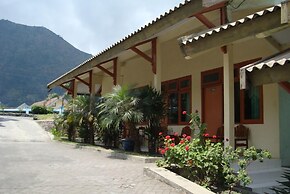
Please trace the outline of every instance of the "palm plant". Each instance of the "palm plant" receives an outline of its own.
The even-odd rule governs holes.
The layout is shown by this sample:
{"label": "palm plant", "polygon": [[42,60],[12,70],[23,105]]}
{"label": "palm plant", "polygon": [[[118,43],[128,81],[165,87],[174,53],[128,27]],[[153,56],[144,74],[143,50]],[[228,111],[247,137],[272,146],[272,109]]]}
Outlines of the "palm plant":
{"label": "palm plant", "polygon": [[98,105],[99,113],[99,117],[100,127],[106,130],[114,131],[119,132],[120,130],[120,126],[129,126],[129,133],[127,136],[131,137],[137,142],[135,142],[138,148],[138,136],[135,124],[142,121],[143,115],[141,111],[137,109],[138,99],[130,94],[130,88],[126,86],[120,87],[122,86],[114,86],[112,93],[108,94],[103,97],[103,102]]}
{"label": "palm plant", "polygon": [[285,194],[290,193],[290,168],[288,167],[289,168],[285,168],[285,170],[282,176],[285,180],[286,181],[276,181],[281,185],[273,187],[270,189],[272,190],[277,194]]}
{"label": "palm plant", "polygon": [[92,103],[96,101],[88,96],[78,96],[74,99],[71,99],[68,104],[66,114],[66,122],[68,126],[68,136],[69,140],[74,140],[75,133],[76,128],[78,128],[80,138],[84,138],[84,143],[89,143],[93,145],[94,143],[94,136],[95,128],[94,124],[96,112]]}
{"label": "palm plant", "polygon": [[95,144],[94,143],[94,138],[95,128],[94,123],[96,115],[95,103],[96,101],[94,97],[86,96],[78,96],[75,101],[77,116],[79,123],[80,130],[79,131],[82,138],[83,136],[85,143]]}
{"label": "palm plant", "polygon": [[135,96],[140,99],[140,100],[138,104],[138,108],[143,114],[143,118],[148,124],[146,128],[145,127],[145,132],[148,136],[149,142],[149,151],[152,152],[156,152],[157,148],[156,149],[156,145],[159,135],[159,133],[161,130],[160,122],[162,118],[164,118],[166,112],[165,105],[162,94],[159,91],[149,86],[136,91]]}

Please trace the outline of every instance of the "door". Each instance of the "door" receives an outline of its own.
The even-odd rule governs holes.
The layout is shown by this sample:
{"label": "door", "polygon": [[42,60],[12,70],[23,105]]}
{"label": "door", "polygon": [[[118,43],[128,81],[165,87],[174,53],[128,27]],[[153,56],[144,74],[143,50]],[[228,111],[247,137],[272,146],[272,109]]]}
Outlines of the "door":
{"label": "door", "polygon": [[209,133],[210,136],[217,135],[217,129],[223,125],[223,94],[222,73],[222,69],[220,68],[216,69],[205,72],[202,73],[202,108],[202,119],[205,124],[206,122],[207,128],[206,133]]}
{"label": "door", "polygon": [[204,101],[203,99],[204,107],[203,113],[204,117],[203,119],[207,126],[207,130],[206,132],[210,134],[210,136],[216,135],[217,133],[217,129],[222,126],[223,122],[223,88],[221,83],[220,85],[210,86],[205,87],[204,90]]}

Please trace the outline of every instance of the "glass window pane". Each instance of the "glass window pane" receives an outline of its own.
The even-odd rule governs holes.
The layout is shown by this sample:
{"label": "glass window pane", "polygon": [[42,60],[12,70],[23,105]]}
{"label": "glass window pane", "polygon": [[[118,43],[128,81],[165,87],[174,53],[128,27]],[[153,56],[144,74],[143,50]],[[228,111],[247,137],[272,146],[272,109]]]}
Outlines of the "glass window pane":
{"label": "glass window pane", "polygon": [[178,124],[178,93],[170,93],[168,97],[168,119],[169,123],[174,124]]}
{"label": "glass window pane", "polygon": [[173,83],[169,83],[168,88],[168,90],[177,90],[177,82],[171,82]]}
{"label": "glass window pane", "polygon": [[[180,109],[181,115],[181,122],[189,122],[190,118],[189,119],[190,107],[190,94],[188,93],[182,93],[181,96],[181,111]],[[188,112],[187,113],[186,115],[185,113],[185,115],[181,113],[184,111]]]}
{"label": "glass window pane", "polygon": [[218,72],[214,72],[216,73],[213,73],[206,75],[203,76],[203,83],[205,83],[205,84],[219,81],[219,77],[220,73]]}
{"label": "glass window pane", "polygon": [[180,87],[181,89],[186,88],[188,88],[190,85],[190,80],[186,79],[188,80],[182,80],[180,83]]}
{"label": "glass window pane", "polygon": [[166,91],[166,85],[164,84],[161,85],[161,90],[162,92]]}
{"label": "glass window pane", "polygon": [[244,96],[245,108],[244,106],[245,113],[244,117],[247,121],[247,119],[259,119],[260,117],[260,94],[260,87],[256,87],[250,86],[246,91],[245,89]]}

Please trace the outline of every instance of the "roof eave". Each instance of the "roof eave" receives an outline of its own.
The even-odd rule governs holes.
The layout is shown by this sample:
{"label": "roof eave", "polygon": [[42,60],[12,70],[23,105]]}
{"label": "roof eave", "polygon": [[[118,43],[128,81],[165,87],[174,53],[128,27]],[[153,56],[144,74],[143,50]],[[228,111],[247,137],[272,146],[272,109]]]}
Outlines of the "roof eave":
{"label": "roof eave", "polygon": [[69,80],[74,79],[74,77],[86,71],[91,70],[95,66],[103,62],[118,56],[118,54],[124,51],[129,49],[139,43],[157,36],[157,34],[183,20],[191,16],[195,13],[199,12],[203,9],[202,0],[196,0],[194,1],[186,0],[184,4],[180,4],[179,7],[175,7],[174,10],[170,10],[169,13],[166,13],[162,16],[143,28],[142,28],[128,36],[95,56],[84,62],[75,68],[56,79],[48,84],[47,88],[51,89],[62,84],[63,83]]}
{"label": "roof eave", "polygon": [[235,22],[233,22],[214,28],[208,30],[197,35],[193,34],[192,35],[179,38],[179,42],[181,50],[186,58],[208,50],[215,48],[221,47],[232,43],[237,41],[251,37],[258,37],[267,36],[277,31],[287,28],[290,24],[281,24],[281,6],[277,5],[277,6],[267,9],[262,12],[258,12],[252,15],[246,17]]}

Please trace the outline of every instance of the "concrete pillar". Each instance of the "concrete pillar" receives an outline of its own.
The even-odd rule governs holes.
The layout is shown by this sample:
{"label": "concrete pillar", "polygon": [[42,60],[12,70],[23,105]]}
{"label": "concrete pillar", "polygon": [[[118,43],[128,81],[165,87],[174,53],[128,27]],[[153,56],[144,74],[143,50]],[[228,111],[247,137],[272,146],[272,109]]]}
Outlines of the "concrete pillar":
{"label": "concrete pillar", "polygon": [[95,88],[96,80],[94,75],[92,71],[91,76],[92,76],[91,79],[90,88],[91,86],[90,96],[94,96],[96,92],[95,90],[97,90]]}
{"label": "concrete pillar", "polygon": [[161,74],[162,70],[161,67],[162,63],[161,56],[161,47],[158,39],[157,38],[156,47],[156,74],[154,74],[153,82],[153,86],[157,91],[161,91]]}
{"label": "concrete pillar", "polygon": [[77,97],[78,85],[78,83],[75,78],[72,82],[73,82],[73,92],[72,97],[75,98]]}
{"label": "concrete pillar", "polygon": [[227,49],[227,53],[223,54],[223,58],[224,88],[224,141],[224,145],[227,146],[229,145],[234,146],[234,94],[234,75],[233,54],[233,46],[228,44]]}
{"label": "concrete pillar", "polygon": [[117,80],[116,85],[122,85],[123,83],[122,68],[124,66],[124,62],[119,62],[119,60],[117,60],[116,79]]}

